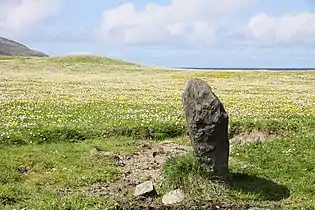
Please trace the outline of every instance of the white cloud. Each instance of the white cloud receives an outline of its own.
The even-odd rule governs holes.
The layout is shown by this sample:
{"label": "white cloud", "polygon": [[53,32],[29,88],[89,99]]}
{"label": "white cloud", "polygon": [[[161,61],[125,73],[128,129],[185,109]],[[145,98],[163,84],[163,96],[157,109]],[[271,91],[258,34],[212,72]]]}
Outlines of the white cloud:
{"label": "white cloud", "polygon": [[33,25],[42,21],[51,16],[57,14],[59,7],[59,0],[44,0],[46,1],[40,0],[0,0],[0,35],[21,35],[21,33],[26,33],[26,29]]}
{"label": "white cloud", "polygon": [[273,42],[282,43],[286,43],[298,41],[311,41],[315,39],[315,13],[304,12],[302,13],[287,15],[276,17],[271,16],[265,13],[261,13],[256,15],[251,18],[248,24],[248,28],[251,36],[252,36],[260,41],[268,43],[275,43]]}
{"label": "white cloud", "polygon": [[252,4],[256,0],[223,0],[219,1],[215,0],[171,0],[170,4],[165,5],[161,5],[154,3],[149,3],[142,9],[137,9],[135,5],[131,3],[125,4],[103,12],[102,33],[103,39],[109,42],[128,44],[144,43],[148,42],[153,43],[172,41],[205,44],[214,42],[218,31],[221,27],[225,26],[226,22],[238,12]]}

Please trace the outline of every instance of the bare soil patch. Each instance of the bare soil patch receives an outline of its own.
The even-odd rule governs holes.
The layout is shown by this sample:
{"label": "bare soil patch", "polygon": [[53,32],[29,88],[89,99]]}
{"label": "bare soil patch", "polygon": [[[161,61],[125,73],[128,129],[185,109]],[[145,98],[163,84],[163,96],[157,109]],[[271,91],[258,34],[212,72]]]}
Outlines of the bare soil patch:
{"label": "bare soil patch", "polygon": [[105,191],[109,196],[113,196],[117,198],[118,195],[125,197],[129,193],[131,193],[135,186],[145,181],[152,180],[150,181],[157,182],[160,177],[163,165],[169,157],[186,153],[193,150],[188,146],[184,146],[180,145],[175,142],[168,141],[164,141],[152,145],[148,144],[143,144],[141,150],[130,155],[122,156],[116,154],[105,152],[104,155],[108,155],[114,158],[118,167],[122,170],[123,178],[116,182],[104,185],[98,183],[91,186],[87,189],[87,192],[92,195],[103,195]]}
{"label": "bare soil patch", "polygon": [[193,150],[191,146],[184,146],[172,141],[164,141],[154,144],[144,143],[140,145],[141,149],[137,152],[130,155],[122,155],[111,152],[107,152],[103,151],[99,148],[94,148],[90,151],[90,155],[98,155],[107,156],[114,159],[117,166],[121,171],[123,177],[114,183],[97,183],[76,189],[72,189],[68,188],[59,190],[60,196],[67,196],[67,195],[78,191],[83,192],[91,196],[95,196],[113,199],[114,200],[121,201],[131,198],[136,185],[149,180],[157,184],[161,177],[162,167],[169,157],[184,154]]}
{"label": "bare soil patch", "polygon": [[[120,179],[113,183],[96,183],[75,189],[66,188],[59,191],[61,196],[66,196],[74,192],[82,192],[90,196],[95,196],[107,199],[119,201],[119,203],[129,203],[130,201],[144,203],[150,205],[152,209],[247,209],[247,206],[232,206],[221,204],[215,205],[211,204],[198,204],[187,207],[176,206],[178,207],[157,206],[151,205],[155,203],[155,198],[147,197],[149,198],[142,197],[136,199],[133,195],[134,190],[137,185],[149,180],[157,184],[161,183],[162,179],[162,169],[164,164],[170,157],[184,154],[193,151],[192,146],[184,146],[172,141],[165,141],[152,144],[150,143],[143,143],[139,144],[140,150],[130,155],[124,155],[103,151],[102,149],[95,147],[90,151],[90,155],[107,156],[115,161],[115,163],[121,172],[122,176]],[[265,141],[275,139],[277,136],[259,132],[253,132],[249,133],[243,133],[233,137],[230,141],[233,145],[235,143],[244,144],[255,141]],[[133,209],[133,206],[126,206],[122,207],[116,206],[116,209]],[[139,206],[135,207],[135,209],[146,209]]]}

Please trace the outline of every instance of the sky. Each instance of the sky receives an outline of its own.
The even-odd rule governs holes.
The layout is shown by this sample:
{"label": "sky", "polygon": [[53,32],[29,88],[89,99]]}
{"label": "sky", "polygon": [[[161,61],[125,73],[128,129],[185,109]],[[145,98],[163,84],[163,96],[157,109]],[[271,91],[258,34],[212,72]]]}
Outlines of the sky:
{"label": "sky", "polygon": [[0,0],[0,36],[15,40],[35,49],[53,56],[88,54],[111,57],[153,66],[178,67],[257,68],[315,68],[315,0],[175,0],[117,0],[113,1],[95,0],[84,1],[72,0]]}

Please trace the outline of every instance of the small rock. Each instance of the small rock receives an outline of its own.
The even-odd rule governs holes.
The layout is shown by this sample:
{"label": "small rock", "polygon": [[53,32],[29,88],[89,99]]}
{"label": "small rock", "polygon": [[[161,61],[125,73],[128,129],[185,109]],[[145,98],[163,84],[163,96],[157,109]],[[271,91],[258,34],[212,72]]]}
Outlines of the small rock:
{"label": "small rock", "polygon": [[122,160],[117,160],[116,163],[117,166],[124,167],[126,165],[124,161]]}
{"label": "small rock", "polygon": [[152,181],[147,181],[141,184],[137,185],[134,193],[134,196],[138,197],[139,196],[153,196],[157,195],[156,191],[155,190],[154,185]]}
{"label": "small rock", "polygon": [[248,208],[248,210],[263,210],[261,208],[257,207],[252,207]]}
{"label": "small rock", "polygon": [[185,196],[183,192],[181,191],[183,190],[178,189],[176,190],[174,190],[170,192],[163,196],[162,201],[163,204],[168,205],[169,205],[181,202],[182,201],[185,199]]}

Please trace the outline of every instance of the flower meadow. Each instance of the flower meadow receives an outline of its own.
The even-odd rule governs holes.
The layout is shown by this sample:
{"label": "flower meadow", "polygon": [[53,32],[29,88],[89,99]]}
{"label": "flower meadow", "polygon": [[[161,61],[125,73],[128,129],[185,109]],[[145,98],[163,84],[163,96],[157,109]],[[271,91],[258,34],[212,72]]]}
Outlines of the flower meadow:
{"label": "flower meadow", "polygon": [[[229,115],[229,132],[230,138],[235,135],[258,131],[276,139],[240,144],[231,140],[230,162],[231,180],[230,186],[221,186],[213,182],[198,169],[194,158],[190,153],[184,156],[172,157],[163,166],[163,184],[156,187],[161,196],[174,188],[183,188],[187,197],[183,205],[194,206],[196,201],[206,202],[210,205],[224,203],[242,207],[257,206],[269,209],[315,209],[315,167],[315,132],[315,71],[224,71],[218,70],[196,71],[150,67],[146,67],[118,60],[93,56],[72,56],[51,58],[0,57],[0,152],[4,158],[0,158],[0,209],[105,209],[119,205],[120,193],[112,194],[110,184],[120,183],[125,177],[124,166],[117,165],[116,155],[130,157],[158,142],[152,140],[170,140],[180,144],[189,144],[185,120],[182,109],[181,96],[189,79],[198,78],[205,80],[222,102]],[[132,188],[126,197],[129,205],[140,205],[139,201],[132,198]],[[115,157],[103,155],[107,153],[114,153]]]}
{"label": "flower meadow", "polygon": [[141,138],[148,137],[148,129],[154,129],[154,135],[149,138],[161,139],[186,134],[185,119],[182,112],[181,95],[188,80],[192,78],[199,78],[207,81],[215,93],[223,103],[230,117],[230,133],[241,132],[241,127],[257,129],[266,129],[270,132],[278,130],[285,131],[291,118],[297,119],[305,117],[315,117],[315,71],[193,71],[183,70],[183,71],[146,67],[105,58],[75,56],[62,58],[31,59],[21,58],[0,60],[0,111],[0,141],[2,145],[9,144],[27,144],[57,141],[78,141],[90,138],[104,138],[114,135],[136,136]]}

